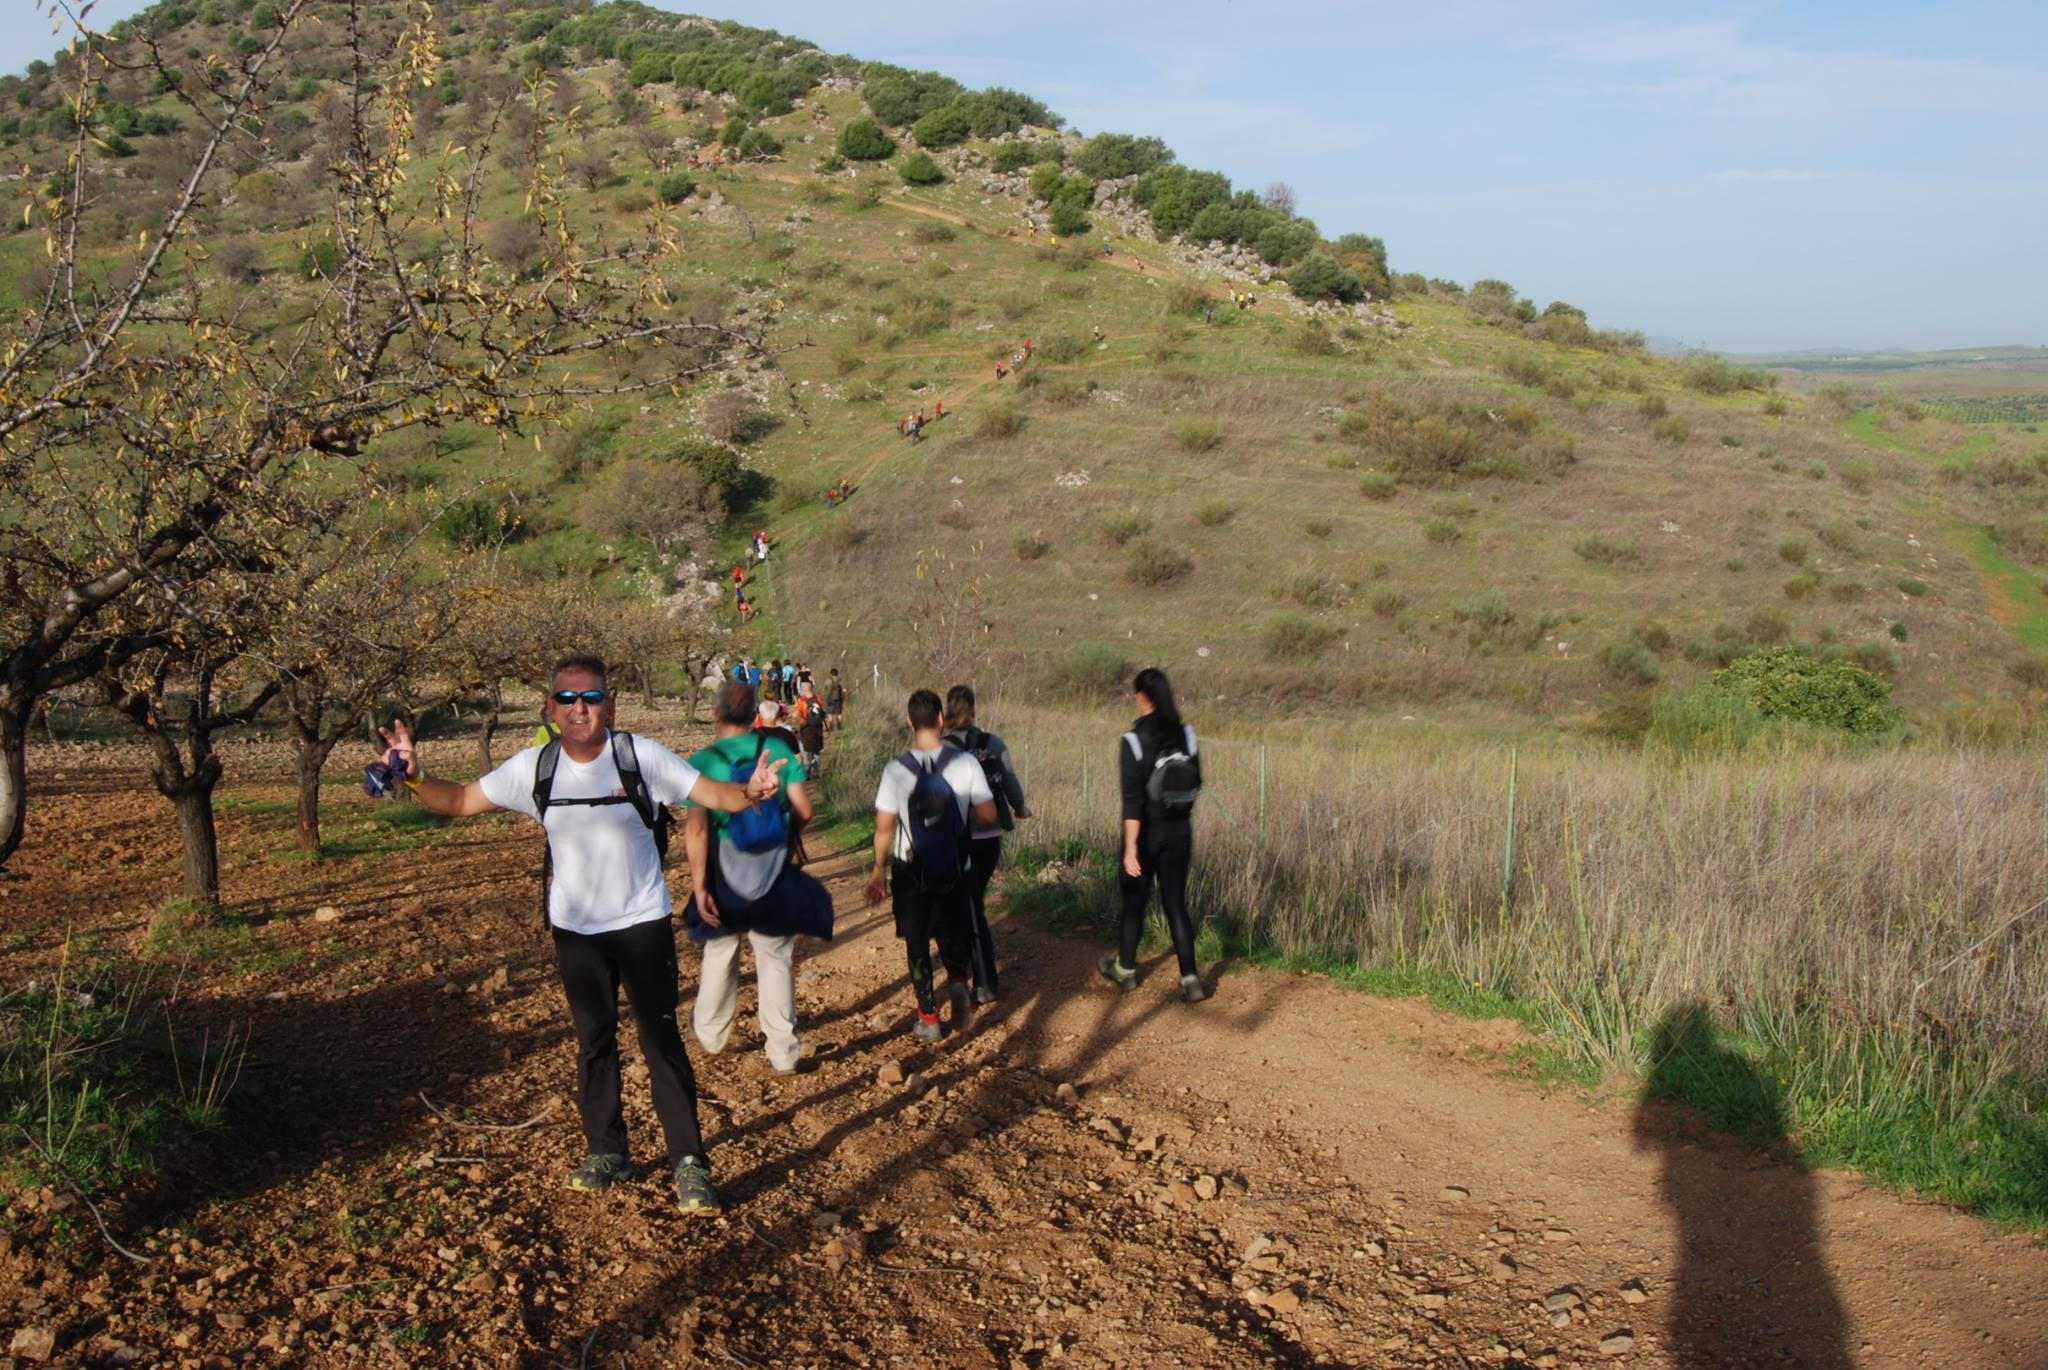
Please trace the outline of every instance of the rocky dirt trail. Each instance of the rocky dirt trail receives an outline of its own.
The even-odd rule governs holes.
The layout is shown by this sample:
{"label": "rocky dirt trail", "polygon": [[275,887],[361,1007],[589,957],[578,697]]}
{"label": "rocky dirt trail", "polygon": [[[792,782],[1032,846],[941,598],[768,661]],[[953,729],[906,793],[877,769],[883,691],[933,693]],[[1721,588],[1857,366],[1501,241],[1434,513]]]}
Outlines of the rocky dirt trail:
{"label": "rocky dirt trail", "polygon": [[[1506,1068],[1519,1029],[1347,992],[1317,978],[1224,964],[1210,1003],[1180,1005],[1169,961],[1122,996],[1093,979],[1094,946],[1003,919],[1004,1000],[934,1049],[912,1043],[901,952],[885,913],[861,907],[858,852],[818,853],[839,901],[840,937],[800,955],[797,993],[809,1060],[794,1078],[766,1070],[746,988],[733,1047],[709,1058],[691,1041],[726,1215],[685,1221],[660,1174],[596,1197],[560,1187],[582,1150],[572,1104],[573,1044],[534,905],[534,833],[511,818],[479,821],[364,868],[329,862],[268,904],[267,956],[195,966],[184,990],[193,1013],[247,1025],[254,1039],[231,1131],[111,1214],[119,1230],[160,1259],[148,1268],[109,1258],[93,1238],[61,1251],[45,1239],[61,1195],[14,1194],[0,1256],[0,1339],[51,1336],[54,1360],[149,1364],[1236,1366],[1616,1365],[2037,1366],[2048,1362],[2048,1256],[2038,1242],[1832,1174],[1814,1174],[1692,1139],[1684,1119],[1529,1082]],[[76,770],[47,791],[36,822],[74,829],[75,852],[27,848],[0,901],[30,928],[0,963],[13,984],[47,963],[66,918],[97,908],[103,939],[142,938],[131,879],[97,892],[75,872],[132,854],[165,885],[167,849],[98,829],[169,826],[139,798],[110,811],[100,771]],[[644,1160],[659,1146],[636,1048],[626,1044],[628,1118]],[[267,828],[231,818],[228,848],[255,853]],[[25,894],[58,891],[30,915]]]}

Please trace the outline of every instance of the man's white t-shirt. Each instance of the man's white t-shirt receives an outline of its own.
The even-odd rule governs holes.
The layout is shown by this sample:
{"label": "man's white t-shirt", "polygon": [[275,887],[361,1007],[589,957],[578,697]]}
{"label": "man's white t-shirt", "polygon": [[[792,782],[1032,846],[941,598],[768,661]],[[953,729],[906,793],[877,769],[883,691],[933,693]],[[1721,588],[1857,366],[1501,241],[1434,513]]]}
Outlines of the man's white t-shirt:
{"label": "man's white t-shirt", "polygon": [[[876,811],[892,814],[897,818],[893,847],[894,858],[908,863],[912,858],[909,833],[906,821],[908,804],[918,777],[898,757],[891,760],[883,769],[875,803]],[[957,750],[942,772],[960,807],[963,823],[968,820],[971,808],[976,804],[993,801],[994,796],[981,766],[973,757]],[[912,749],[911,754],[923,761],[936,760],[942,748]]]}
{"label": "man's white t-shirt", "polygon": [[[670,915],[671,902],[652,833],[628,801],[605,805],[565,804],[561,801],[625,796],[608,734],[605,749],[590,763],[577,763],[564,751],[559,756],[544,824],[553,866],[548,909],[552,925],[579,934],[604,933]],[[699,772],[665,746],[637,733],[633,740],[636,757],[651,798],[657,804],[681,804],[699,778]],[[532,792],[541,748],[536,745],[514,755],[478,781],[486,798],[500,808],[538,818]]]}

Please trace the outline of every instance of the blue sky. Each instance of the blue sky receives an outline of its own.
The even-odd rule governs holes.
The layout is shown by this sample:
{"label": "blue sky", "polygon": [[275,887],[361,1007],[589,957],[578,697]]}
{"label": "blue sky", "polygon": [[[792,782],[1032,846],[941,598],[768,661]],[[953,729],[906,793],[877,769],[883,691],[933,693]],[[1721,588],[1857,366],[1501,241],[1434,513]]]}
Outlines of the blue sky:
{"label": "blue sky", "polygon": [[[1815,1],[1737,6],[1638,5],[1569,0],[1540,7],[1450,0],[1431,6],[1196,0],[1172,5],[1112,6],[1055,0],[964,7],[955,0],[754,0],[738,16],[854,55],[942,71],[972,85],[1005,84],[1043,98],[1081,129],[1160,134],[1188,164],[1224,171],[1242,186],[1287,180],[1327,236],[1358,229],[1386,238],[1395,267],[1463,280],[1499,275],[1536,300],[1578,303],[1601,325],[1634,327],[1725,350],[2048,343],[2048,5]],[[0,27],[0,69],[17,70],[52,42],[28,0],[11,0],[15,16]],[[140,9],[135,0],[103,0],[96,21]]]}

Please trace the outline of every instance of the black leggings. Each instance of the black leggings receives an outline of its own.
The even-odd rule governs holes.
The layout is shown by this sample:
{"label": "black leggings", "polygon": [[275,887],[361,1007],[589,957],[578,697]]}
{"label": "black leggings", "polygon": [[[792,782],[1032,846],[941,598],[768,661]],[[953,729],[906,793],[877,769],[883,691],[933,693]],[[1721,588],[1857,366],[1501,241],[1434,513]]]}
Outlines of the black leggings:
{"label": "black leggings", "polygon": [[1122,903],[1120,930],[1119,964],[1135,968],[1137,951],[1153,882],[1156,878],[1182,976],[1197,974],[1193,928],[1186,902],[1186,890],[1192,854],[1192,827],[1184,823],[1158,826],[1147,824],[1140,828],[1138,847],[1142,875],[1134,878],[1120,868]]}
{"label": "black leggings", "polygon": [[655,1110],[664,1130],[670,1164],[690,1155],[708,1157],[698,1125],[694,1076],[678,1030],[678,971],[673,926],[665,916],[600,934],[583,934],[552,928],[556,958],[578,1039],[578,1103],[590,1152],[628,1155],[627,1135],[621,1105],[617,991],[623,981],[636,1024],[640,1049],[649,1071]]}

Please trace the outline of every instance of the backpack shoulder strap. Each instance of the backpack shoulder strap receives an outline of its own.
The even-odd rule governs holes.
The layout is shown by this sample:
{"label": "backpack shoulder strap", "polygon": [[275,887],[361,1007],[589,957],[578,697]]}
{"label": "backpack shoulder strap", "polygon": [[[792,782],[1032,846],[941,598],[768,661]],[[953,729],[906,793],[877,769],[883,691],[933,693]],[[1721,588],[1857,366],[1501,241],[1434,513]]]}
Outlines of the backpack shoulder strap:
{"label": "backpack shoulder strap", "polygon": [[560,738],[555,738],[543,746],[537,759],[532,797],[537,816],[543,819],[550,802],[552,788],[561,750]]}
{"label": "backpack shoulder strap", "polygon": [[1183,724],[1183,728],[1186,747],[1189,757],[1198,756],[1198,746],[1195,732],[1191,725]]}
{"label": "backpack shoulder strap", "polygon": [[1142,744],[1135,730],[1125,732],[1122,739],[1129,747],[1135,760],[1143,762],[1143,751]]}
{"label": "backpack shoulder strap", "polygon": [[613,732],[612,737],[613,758],[627,798],[645,825],[650,829],[656,828],[658,815],[637,760],[637,755],[632,734],[625,732]]}

